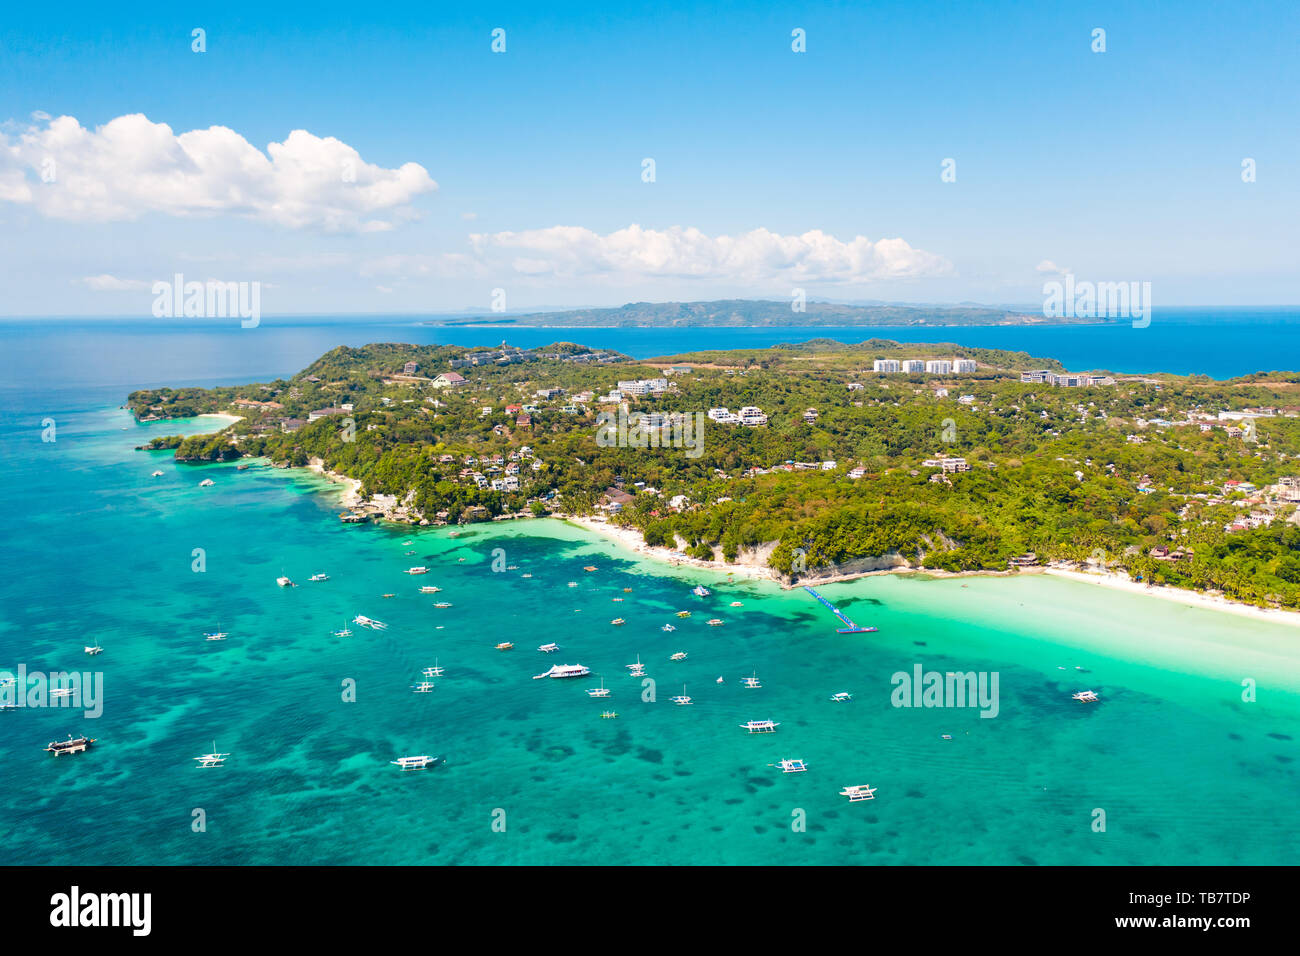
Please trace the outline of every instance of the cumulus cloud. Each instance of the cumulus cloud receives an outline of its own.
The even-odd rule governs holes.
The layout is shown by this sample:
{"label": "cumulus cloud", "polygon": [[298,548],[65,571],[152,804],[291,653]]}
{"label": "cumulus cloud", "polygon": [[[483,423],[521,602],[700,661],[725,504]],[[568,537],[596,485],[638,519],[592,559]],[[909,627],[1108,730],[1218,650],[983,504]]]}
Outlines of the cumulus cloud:
{"label": "cumulus cloud", "polygon": [[1060,266],[1048,259],[1044,259],[1035,267],[1037,272],[1045,274],[1058,274],[1063,275],[1067,274],[1069,270]]}
{"label": "cumulus cloud", "polygon": [[780,235],[761,228],[735,236],[709,236],[697,229],[675,226],[661,231],[634,225],[602,236],[583,227],[557,226],[538,230],[470,235],[471,246],[481,257],[507,256],[514,271],[531,276],[577,277],[604,274],[608,275],[736,280],[772,280],[848,282],[946,275],[954,271],[950,262],[941,256],[911,247],[903,238],[872,240],[859,236],[845,242],[816,229],[799,235]]}
{"label": "cumulus cloud", "polygon": [[62,116],[11,133],[0,131],[0,200],[27,205],[48,217],[76,221],[98,222],[134,219],[151,212],[180,217],[235,215],[291,228],[327,231],[383,231],[415,215],[409,203],[438,186],[421,165],[409,162],[393,170],[363,161],[356,149],[332,137],[321,138],[303,130],[292,130],[283,142],[271,142],[263,153],[232,129],[218,126],[175,134],[167,124],[152,122],[140,113],[121,116],[93,130],[82,127],[74,117]]}

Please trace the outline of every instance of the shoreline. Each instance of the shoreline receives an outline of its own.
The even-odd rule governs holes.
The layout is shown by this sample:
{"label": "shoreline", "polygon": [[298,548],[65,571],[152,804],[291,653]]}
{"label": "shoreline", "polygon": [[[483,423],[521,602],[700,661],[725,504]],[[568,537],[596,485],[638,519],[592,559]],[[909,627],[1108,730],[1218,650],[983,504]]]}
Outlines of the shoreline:
{"label": "shoreline", "polygon": [[341,502],[342,506],[349,509],[353,508],[361,504],[363,500],[360,491],[363,484],[361,480],[345,476],[325,469],[322,460],[318,458],[311,458],[306,466],[307,470],[336,484],[342,484],[347,487],[338,490],[342,492]]}

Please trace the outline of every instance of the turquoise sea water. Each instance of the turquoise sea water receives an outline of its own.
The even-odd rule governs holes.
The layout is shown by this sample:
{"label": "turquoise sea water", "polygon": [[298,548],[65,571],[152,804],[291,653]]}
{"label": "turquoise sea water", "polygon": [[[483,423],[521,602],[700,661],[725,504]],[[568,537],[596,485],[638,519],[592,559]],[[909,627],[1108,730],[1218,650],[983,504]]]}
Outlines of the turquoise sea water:
{"label": "turquoise sea water", "polygon": [[[0,837],[9,863],[1292,863],[1299,853],[1297,742],[1300,737],[1300,629],[1039,576],[934,580],[877,577],[826,587],[823,593],[879,633],[847,637],[808,594],[648,562],[575,528],[552,521],[478,527],[462,532],[339,524],[336,487],[303,472],[176,464],[168,454],[133,451],[151,436],[212,428],[213,422],[135,424],[118,406],[129,389],[157,381],[245,380],[294,371],[302,344],[285,333],[279,347],[214,344],[208,333],[127,336],[102,328],[91,337],[10,338],[0,399],[0,456],[7,493],[0,570],[0,668],[102,671],[105,713],[92,721],[64,708],[0,712]],[[925,670],[999,673],[999,712],[892,707],[892,673]],[[86,732],[100,741],[86,754],[55,758],[41,750],[49,740]],[[591,679],[531,681],[553,662],[588,664]],[[403,774],[387,761],[416,752],[447,758],[437,769]],[[330,636],[356,613],[388,621],[389,631]],[[639,654],[656,686],[653,704],[623,668]],[[879,787],[875,802],[848,805],[837,790],[860,782]],[[234,754],[225,768],[199,771],[191,758],[213,747]],[[448,671],[431,695],[410,687],[435,660]],[[782,722],[777,734],[748,736],[738,724],[767,717]],[[769,765],[786,756],[807,760],[809,773],[783,775]],[[606,702],[585,695],[601,674],[614,694]],[[1091,707],[1069,699],[1085,687],[1103,696]],[[1240,699],[1246,678],[1257,681],[1257,701]],[[751,691],[738,682],[755,670],[765,686]],[[207,832],[192,832],[194,809],[206,812]],[[225,643],[202,640],[217,625],[231,634]],[[515,571],[491,570],[496,547]],[[696,704],[673,707],[683,682]],[[424,578],[401,573],[415,563],[433,567]],[[1093,832],[1095,810],[1106,811],[1106,832]],[[552,640],[564,649],[551,657],[534,649]],[[355,681],[356,702],[343,702],[344,681]],[[856,695],[847,705],[826,699],[842,689]],[[194,549],[203,549],[207,570],[193,571]],[[81,649],[96,640],[106,652],[91,659]],[[701,581],[714,590],[707,599],[689,593]],[[277,588],[282,571],[301,586]]]}
{"label": "turquoise sea water", "polygon": [[[1293,863],[1300,845],[1295,809],[1300,708],[1300,631],[1046,577],[925,580],[877,577],[824,588],[852,617],[881,631],[847,638],[806,593],[643,561],[574,527],[551,521],[447,531],[339,525],[336,490],[307,473],[175,464],[167,454],[132,451],[147,436],[178,431],[176,423],[136,426],[125,411],[101,406],[60,409],[55,443],[7,426],[1,440],[12,494],[1,563],[0,666],[103,671],[106,709],[96,721],[59,709],[0,712],[0,832],[10,863]],[[923,669],[999,672],[1000,714],[991,720],[970,709],[893,708],[891,673]],[[55,758],[40,750],[48,740],[85,731],[100,741],[85,755]],[[408,752],[443,756],[445,766],[404,774],[387,762]],[[555,662],[590,665],[591,679],[531,681]],[[388,622],[389,631],[330,635],[358,612]],[[225,768],[198,771],[190,760],[213,743],[234,754]],[[639,655],[657,686],[654,704],[623,668]],[[880,787],[875,802],[850,805],[836,792],[858,782]],[[428,696],[409,689],[435,660],[448,671]],[[747,735],[738,724],[768,717],[782,722],[776,735]],[[786,756],[806,759],[810,772],[784,776],[769,765]],[[600,674],[614,691],[608,702],[585,696]],[[1069,695],[1088,686],[1103,695],[1097,705],[1076,704]],[[1258,702],[1241,702],[1241,680],[1258,681]],[[206,811],[208,831],[191,832],[193,809]],[[92,635],[106,650],[95,659],[81,653]],[[192,571],[193,548],[205,549],[206,572]],[[201,638],[218,624],[231,635],[224,643]],[[765,686],[751,691],[738,682],[755,670]],[[493,548],[517,571],[492,571]],[[1094,809],[1106,811],[1106,832],[1092,832]],[[356,702],[342,701],[343,681],[356,681]],[[694,706],[671,705],[684,682]],[[433,567],[424,578],[402,573],[412,563]],[[806,815],[807,832],[791,831],[796,810]],[[689,593],[700,580],[714,589],[707,599]],[[534,649],[552,640],[563,650],[551,657]],[[847,705],[827,700],[842,689],[856,695]],[[277,588],[282,570],[301,586]]]}

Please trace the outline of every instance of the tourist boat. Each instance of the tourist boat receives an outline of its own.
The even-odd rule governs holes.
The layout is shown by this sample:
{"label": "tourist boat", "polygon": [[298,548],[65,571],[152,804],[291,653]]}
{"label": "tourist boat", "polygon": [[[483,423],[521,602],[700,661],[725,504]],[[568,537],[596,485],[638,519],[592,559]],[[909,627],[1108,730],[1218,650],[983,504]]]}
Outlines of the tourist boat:
{"label": "tourist boat", "polygon": [[220,623],[216,632],[204,632],[205,639],[209,641],[218,641],[226,639],[228,635],[227,633],[220,629]]}
{"label": "tourist boat", "polygon": [[340,637],[349,637],[353,636],[353,632],[346,625],[342,628],[332,632],[333,636]]}
{"label": "tourist boat", "polygon": [[408,540],[401,542],[401,545],[405,547],[405,546],[409,546],[413,544],[413,540]]}
{"label": "tourist boat", "polygon": [[525,579],[530,579],[534,576],[530,573],[525,573],[520,576]]}
{"label": "tourist boat", "polygon": [[941,734],[941,739],[948,740],[952,740],[952,736],[949,734],[943,734],[942,736]]}
{"label": "tourist boat", "polygon": [[514,646],[512,642],[502,642],[495,645],[495,649],[500,650],[508,650],[513,649]]}
{"label": "tourist boat", "polygon": [[725,623],[720,619],[715,619],[711,619],[707,622],[708,626],[721,626]]}
{"label": "tourist boat", "polygon": [[873,788],[868,785],[854,785],[847,786],[839,792],[839,795],[846,796],[850,802],[857,802],[874,799],[874,794],[877,788]]}
{"label": "tourist boat", "polygon": [[198,762],[197,767],[202,768],[218,767],[223,765],[226,758],[231,755],[227,753],[216,752],[215,746],[215,741],[213,741],[213,752],[192,758]]}
{"label": "tourist boat", "polygon": [[158,477],[164,474],[162,470],[155,470],[151,475],[151,477]]}
{"label": "tourist boat", "polygon": [[626,587],[622,589],[624,593],[631,593],[633,589],[630,587]]}
{"label": "tourist boat", "polygon": [[829,699],[834,702],[847,702],[852,700],[853,698],[851,694],[847,692],[839,692],[832,695]]}
{"label": "tourist boat", "polygon": [[678,661],[683,660],[687,658],[687,652],[676,652],[670,656],[670,661]]}
{"label": "tourist boat", "polygon": [[614,602],[623,602],[624,600],[623,598],[619,597],[615,597],[611,599]]}
{"label": "tourist boat", "polygon": [[801,759],[781,759],[778,764],[784,773],[789,773],[806,772],[808,768],[805,761]]}
{"label": "tourist boat", "polygon": [[552,653],[557,651],[560,649],[558,644],[554,643],[549,643],[540,646],[536,649],[540,652],[545,653]]}
{"label": "tourist boat", "polygon": [[689,618],[692,616],[692,612],[688,611],[680,611],[676,613],[676,617],[683,618]]}
{"label": "tourist boat", "polygon": [[724,678],[720,675],[716,678],[715,683],[718,684],[723,684],[724,682]]}
{"label": "tourist boat", "polygon": [[205,479],[199,483],[199,487],[211,487],[216,483],[211,479]]}
{"label": "tourist boat", "polygon": [[685,685],[683,685],[683,691],[681,695],[675,696],[670,698],[671,701],[678,706],[690,705],[694,702],[691,697],[685,694]]}
{"label": "tourist boat", "polygon": [[574,581],[567,582],[567,586],[571,588],[575,588],[578,587],[578,583]]}
{"label": "tourist boat", "polygon": [[449,533],[449,537],[454,538],[459,537],[459,532],[454,530]]}
{"label": "tourist boat", "polygon": [[734,601],[730,603],[730,607],[741,607],[743,606],[742,602],[738,601]]}
{"label": "tourist boat", "polygon": [[249,469],[249,464],[237,464],[237,470],[241,471]]}
{"label": "tourist boat", "polygon": [[407,569],[406,573],[409,575],[422,575],[428,573],[429,569],[425,566],[416,566]]}
{"label": "tourist boat", "polygon": [[595,566],[586,566],[582,569],[586,572],[594,572],[599,569]]}
{"label": "tourist boat", "polygon": [[742,729],[747,729],[749,733],[773,733],[778,725],[780,724],[769,719],[765,720],[750,720],[743,724],[739,725]]}
{"label": "tourist boat", "polygon": [[751,677],[742,679],[742,683],[745,687],[752,688],[762,688],[761,682],[756,678],[756,671],[754,671]]}
{"label": "tourist boat", "polygon": [[692,593],[697,596],[702,597],[708,596],[711,594],[710,590],[702,585],[698,585],[692,589]]}
{"label": "tourist boat", "polygon": [[432,691],[435,686],[433,682],[429,681],[424,681],[412,686],[414,693],[428,693]]}
{"label": "tourist boat", "polygon": [[419,588],[419,593],[437,593],[441,591],[441,588],[434,586],[423,586]]}
{"label": "tourist boat", "polygon": [[514,565],[508,565],[505,569],[509,571],[518,570],[518,566]]}
{"label": "tourist boat", "polygon": [[640,660],[638,655],[636,663],[629,665],[625,665],[626,669],[633,672],[643,670],[644,666]]}
{"label": "tourist boat", "polygon": [[84,651],[87,655],[94,656],[103,652],[103,647],[97,644],[92,646],[85,646]]}
{"label": "tourist boat", "polygon": [[418,553],[414,550],[409,550],[404,552],[404,556],[412,556]]}
{"label": "tourist boat", "polygon": [[449,608],[453,606],[450,602],[439,602],[435,603],[434,607],[440,609],[444,609]]}
{"label": "tourist boat", "polygon": [[588,667],[579,664],[574,665],[555,665],[546,672],[538,675],[534,675],[533,679],[554,678],[571,678],[585,676],[591,672]]}
{"label": "tourist boat", "polygon": [[661,631],[670,633],[675,631],[676,627],[670,624],[666,624],[661,627]]}
{"label": "tourist boat", "polygon": [[617,712],[609,711],[603,711],[600,716],[604,719],[613,719],[618,717]]}
{"label": "tourist boat", "polygon": [[330,579],[328,574],[321,572],[320,573],[316,573],[310,576],[309,581],[314,582],[320,582],[327,581]]}
{"label": "tourist boat", "polygon": [[72,696],[75,692],[75,688],[52,688],[50,691],[50,697],[55,699],[68,698]]}
{"label": "tourist boat", "polygon": [[445,669],[438,666],[438,659],[435,657],[435,665],[431,667],[426,667],[422,672],[424,676],[431,677],[440,677],[444,675]]}
{"label": "tourist boat", "polygon": [[383,630],[387,628],[386,624],[378,620],[369,618],[363,615],[357,615],[352,622],[374,630]]}
{"label": "tourist boat", "polygon": [[391,599],[395,597],[395,593],[386,593],[381,595],[382,598],[387,599]]}
{"label": "tourist boat", "polygon": [[1072,695],[1072,699],[1082,702],[1095,702],[1099,700],[1099,696],[1093,690],[1086,690]]}
{"label": "tourist boat", "polygon": [[393,765],[398,766],[403,771],[424,769],[433,763],[437,758],[432,756],[422,755],[417,756],[404,756],[389,762]]}
{"label": "tourist boat", "polygon": [[292,580],[288,576],[280,575],[276,581],[277,585],[281,587],[294,587],[296,586]]}
{"label": "tourist boat", "polygon": [[51,741],[44,750],[58,756],[66,753],[73,754],[83,752],[97,740],[83,736],[73,739],[70,734],[66,741]]}
{"label": "tourist boat", "polygon": [[616,618],[611,620],[610,624],[617,626],[622,625],[626,623],[624,619],[620,618]]}
{"label": "tourist boat", "polygon": [[602,676],[599,688],[591,689],[587,689],[586,693],[591,697],[598,698],[602,698],[610,696],[611,691],[603,685],[603,677]]}

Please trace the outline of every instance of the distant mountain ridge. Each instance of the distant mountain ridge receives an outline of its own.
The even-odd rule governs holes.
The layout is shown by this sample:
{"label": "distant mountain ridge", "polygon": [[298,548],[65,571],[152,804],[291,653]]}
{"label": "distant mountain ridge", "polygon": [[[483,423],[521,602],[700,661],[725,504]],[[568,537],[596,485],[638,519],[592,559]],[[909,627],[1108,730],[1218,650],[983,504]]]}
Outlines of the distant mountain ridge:
{"label": "distant mountain ridge", "polygon": [[790,301],[729,299],[701,302],[630,303],[616,308],[592,308],[512,315],[500,314],[451,317],[427,324],[460,326],[473,325],[512,325],[532,327],[640,327],[661,328],[684,327],[851,326],[959,326],[1097,324],[1105,319],[1048,319],[1042,315],[981,306],[850,305],[808,301],[802,311],[795,311]]}

